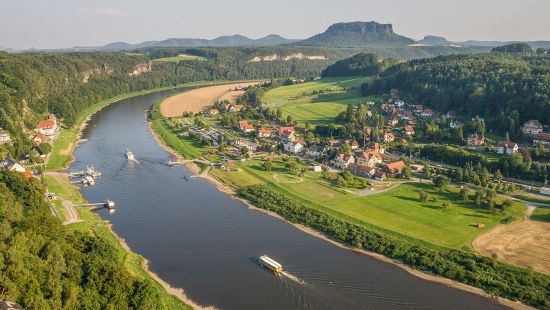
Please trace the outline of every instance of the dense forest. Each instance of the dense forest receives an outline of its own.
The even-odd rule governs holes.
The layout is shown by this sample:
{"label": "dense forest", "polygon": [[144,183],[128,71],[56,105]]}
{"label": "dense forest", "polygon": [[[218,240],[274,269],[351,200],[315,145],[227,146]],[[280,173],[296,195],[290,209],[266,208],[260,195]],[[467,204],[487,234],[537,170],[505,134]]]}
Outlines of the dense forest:
{"label": "dense forest", "polygon": [[376,75],[382,72],[389,67],[397,63],[397,60],[390,58],[385,59],[381,61],[379,59],[375,54],[371,54],[360,53],[348,58],[338,61],[334,64],[327,67],[321,74],[322,77],[351,76],[361,76]]}
{"label": "dense forest", "polygon": [[168,305],[150,279],[140,280],[123,266],[122,253],[106,240],[92,234],[69,230],[56,218],[52,216],[49,208],[44,199],[44,186],[39,180],[33,179],[27,181],[20,173],[0,172],[0,300],[15,301],[27,309],[169,309],[175,306],[172,302]]}
{"label": "dense forest", "polygon": [[430,59],[414,60],[399,64],[389,68],[381,74],[380,78],[362,86],[364,94],[385,93],[394,88],[398,88],[400,93],[405,95],[407,100],[422,104],[441,112],[456,111],[462,118],[467,119],[477,116],[485,118],[488,130],[494,130],[503,137],[507,131],[512,139],[521,135],[520,128],[528,119],[537,119],[545,124],[550,124],[550,56],[522,56],[499,53],[490,54],[442,56]]}

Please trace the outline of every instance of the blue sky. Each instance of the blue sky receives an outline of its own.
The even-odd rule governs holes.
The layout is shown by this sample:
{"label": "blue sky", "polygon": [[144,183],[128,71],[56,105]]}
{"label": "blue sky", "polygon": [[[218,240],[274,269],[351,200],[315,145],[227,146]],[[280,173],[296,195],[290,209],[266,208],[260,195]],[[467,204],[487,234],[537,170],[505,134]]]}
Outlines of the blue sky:
{"label": "blue sky", "polygon": [[550,0],[376,0],[281,0],[269,1],[235,0],[231,1],[209,0],[190,1],[166,0],[145,1],[137,0],[98,0],[94,1],[74,0],[2,0],[0,6],[0,46],[16,48],[49,48],[100,45],[116,41],[123,41],[132,43],[178,37],[214,38],[221,35],[240,34],[255,38],[274,33],[291,38],[304,38],[323,31],[332,23],[350,21],[374,21],[393,24],[395,32],[417,39],[429,34],[445,36],[451,40],[550,40],[550,27],[549,21]]}

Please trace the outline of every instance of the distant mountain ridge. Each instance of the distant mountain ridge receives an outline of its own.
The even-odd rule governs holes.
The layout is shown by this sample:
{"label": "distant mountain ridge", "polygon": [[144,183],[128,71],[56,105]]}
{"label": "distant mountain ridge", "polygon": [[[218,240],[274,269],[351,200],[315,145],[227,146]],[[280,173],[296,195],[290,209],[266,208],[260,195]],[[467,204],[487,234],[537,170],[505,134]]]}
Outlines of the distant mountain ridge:
{"label": "distant mountain ridge", "polygon": [[496,47],[503,46],[514,43],[526,43],[530,45],[532,49],[543,48],[550,48],[550,41],[545,41],[541,40],[535,41],[488,41],[476,40],[458,41],[454,42],[450,41],[443,37],[439,36],[427,35],[422,39],[417,41],[418,44],[423,44],[437,46],[448,46],[455,45],[467,47]]}
{"label": "distant mountain ridge", "polygon": [[364,47],[379,44],[402,45],[413,44],[414,40],[394,33],[392,24],[382,24],[375,22],[350,22],[348,23],[337,23],[332,25],[324,32],[313,36],[304,40],[292,43],[291,45],[304,46],[322,46],[345,47]]}
{"label": "distant mountain ridge", "polygon": [[74,47],[74,49],[83,50],[98,50],[105,51],[128,50],[149,47],[202,47],[247,46],[267,46],[287,44],[294,42],[298,40],[284,38],[280,35],[272,34],[266,36],[258,39],[252,39],[242,35],[236,34],[237,35],[225,36],[221,36],[211,40],[207,39],[191,38],[173,38],[157,41],[147,41],[135,44],[131,44],[124,42],[115,42],[107,44],[103,46],[89,47]]}

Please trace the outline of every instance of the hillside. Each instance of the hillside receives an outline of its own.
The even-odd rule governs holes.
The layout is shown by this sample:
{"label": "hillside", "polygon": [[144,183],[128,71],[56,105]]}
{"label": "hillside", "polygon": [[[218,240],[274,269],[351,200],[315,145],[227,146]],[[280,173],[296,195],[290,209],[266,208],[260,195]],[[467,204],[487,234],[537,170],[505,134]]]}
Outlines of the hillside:
{"label": "hillside", "polygon": [[442,56],[430,59],[415,60],[393,66],[381,74],[379,79],[364,87],[366,93],[384,93],[393,88],[399,89],[400,94],[407,95],[407,100],[418,102],[442,112],[455,111],[465,119],[477,116],[484,117],[488,128],[503,136],[508,132],[511,138],[520,137],[520,126],[529,119],[537,119],[547,125],[550,121],[550,57],[534,57],[516,56],[498,53],[471,56],[465,55]]}
{"label": "hillside", "polygon": [[323,70],[321,76],[324,77],[351,76],[365,76],[378,74],[391,65],[397,63],[397,61],[393,59],[386,59],[380,62],[376,55],[372,54],[359,53],[349,58],[341,60]]}
{"label": "hillside", "polygon": [[304,40],[293,43],[293,45],[306,46],[323,46],[346,47],[362,47],[376,45],[405,45],[414,43],[414,40],[395,34],[391,24],[381,24],[374,22],[352,22],[350,23],[339,23],[331,25],[326,31]]}
{"label": "hillside", "polygon": [[500,53],[511,53],[528,54],[532,54],[533,52],[529,44],[525,43],[511,43],[513,44],[509,44],[502,46],[496,47],[491,50],[491,52]]}

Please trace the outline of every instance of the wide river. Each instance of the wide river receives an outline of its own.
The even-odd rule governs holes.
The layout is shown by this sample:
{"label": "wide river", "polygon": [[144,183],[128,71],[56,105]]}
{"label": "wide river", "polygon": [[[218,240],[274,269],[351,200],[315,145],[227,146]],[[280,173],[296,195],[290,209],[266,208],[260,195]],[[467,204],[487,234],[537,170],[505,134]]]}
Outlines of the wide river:
{"label": "wide river", "polygon": [[[85,141],[75,151],[76,160],[70,170],[83,169],[89,163],[104,174],[94,187],[83,188],[83,194],[91,203],[109,199],[116,201],[117,207],[115,214],[99,211],[103,218],[112,222],[115,232],[126,240],[130,247],[150,261],[150,268],[172,286],[182,288],[190,298],[200,304],[228,309],[502,309],[482,297],[418,278],[393,265],[336,246],[307,234],[280,220],[260,212],[250,210],[240,202],[219,191],[205,179],[196,178],[186,181],[181,176],[192,174],[182,166],[170,168],[166,164],[172,157],[156,143],[147,125],[145,113],[156,100],[176,92],[172,90],[131,98],[115,103],[95,114],[84,133]],[[287,276],[276,276],[258,265],[257,256],[266,254],[282,263],[288,272]],[[138,162],[128,162],[124,155],[126,148],[132,149]]]}

